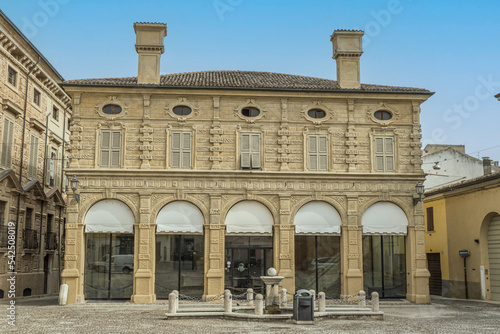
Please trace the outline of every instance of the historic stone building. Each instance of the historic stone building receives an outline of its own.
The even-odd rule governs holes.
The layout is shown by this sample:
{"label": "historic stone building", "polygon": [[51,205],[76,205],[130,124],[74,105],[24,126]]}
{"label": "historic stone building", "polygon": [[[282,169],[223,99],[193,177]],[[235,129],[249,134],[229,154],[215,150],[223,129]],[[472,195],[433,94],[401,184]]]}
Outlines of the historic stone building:
{"label": "historic stone building", "polygon": [[68,302],[75,303],[90,299],[125,298],[137,303],[149,303],[167,296],[174,289],[193,297],[215,297],[228,288],[239,294],[250,287],[259,290],[263,287],[259,277],[272,265],[284,277],[283,286],[290,292],[303,288],[325,291],[330,297],[348,297],[362,290],[379,291],[382,297],[402,297],[418,303],[430,303],[424,237],[424,212],[415,190],[416,183],[425,179],[421,166],[419,107],[432,93],[424,89],[360,84],[361,31],[335,31],[331,39],[337,67],[337,81],[285,74],[241,71],[214,71],[160,75],[159,66],[166,29],[164,24],[135,23],[134,28],[137,36],[136,49],[139,55],[138,78],[68,80],[61,85],[72,98],[74,117],[71,133],[69,176],[75,175],[79,183],[75,198],[69,199],[63,282],[69,285]]}
{"label": "historic stone building", "polygon": [[11,272],[17,272],[15,286],[15,297],[57,294],[58,290],[61,262],[61,238],[65,213],[65,202],[63,168],[64,147],[69,138],[70,98],[58,84],[64,80],[56,70],[8,18],[4,13],[0,10],[0,106],[0,213],[0,298],[9,298],[13,294],[10,282],[6,280],[12,276]]}

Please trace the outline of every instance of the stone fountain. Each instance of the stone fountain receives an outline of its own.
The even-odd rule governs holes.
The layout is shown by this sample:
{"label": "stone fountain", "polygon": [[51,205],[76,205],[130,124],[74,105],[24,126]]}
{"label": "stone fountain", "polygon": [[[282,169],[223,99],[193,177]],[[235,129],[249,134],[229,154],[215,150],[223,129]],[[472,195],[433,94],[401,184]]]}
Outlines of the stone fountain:
{"label": "stone fountain", "polygon": [[283,276],[276,276],[277,272],[275,268],[270,267],[267,272],[268,276],[262,276],[260,277],[264,283],[266,287],[265,310],[265,314],[281,314],[280,306],[279,293],[279,285],[284,278]]}

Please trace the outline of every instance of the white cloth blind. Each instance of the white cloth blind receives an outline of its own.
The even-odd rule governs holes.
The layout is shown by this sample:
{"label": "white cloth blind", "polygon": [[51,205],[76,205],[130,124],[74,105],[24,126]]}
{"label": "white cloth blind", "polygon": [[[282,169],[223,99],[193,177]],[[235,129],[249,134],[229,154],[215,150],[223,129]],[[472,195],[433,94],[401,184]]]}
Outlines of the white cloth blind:
{"label": "white cloth blind", "polygon": [[362,218],[363,234],[395,234],[406,235],[407,233],[408,220],[403,210],[398,206],[389,202],[378,202],[368,208],[363,215]]}
{"label": "white cloth blind", "polygon": [[86,233],[133,233],[134,215],[127,205],[117,200],[102,200],[91,207],[84,218],[85,230]]}
{"label": "white cloth blind", "polygon": [[227,234],[238,233],[249,233],[270,234],[272,233],[273,217],[269,210],[262,204],[255,201],[243,201],[234,205],[229,211],[225,220]]}
{"label": "white cloth blind", "polygon": [[339,234],[341,231],[341,217],[334,207],[327,203],[319,201],[313,201],[302,206],[298,211],[294,219],[295,228],[295,232],[299,234],[304,233],[335,233]]}
{"label": "white cloth blind", "polygon": [[203,233],[204,218],[200,210],[194,204],[184,201],[174,201],[164,206],[160,211],[156,219],[157,228],[157,232],[198,233]]}

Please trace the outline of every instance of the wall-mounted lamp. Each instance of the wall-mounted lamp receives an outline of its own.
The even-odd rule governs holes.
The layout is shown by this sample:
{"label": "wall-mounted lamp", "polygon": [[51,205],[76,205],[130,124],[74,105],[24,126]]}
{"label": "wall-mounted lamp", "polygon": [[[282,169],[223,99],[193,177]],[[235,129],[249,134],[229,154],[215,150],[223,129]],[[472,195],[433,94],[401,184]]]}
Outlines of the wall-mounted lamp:
{"label": "wall-mounted lamp", "polygon": [[413,198],[413,204],[415,207],[418,203],[418,202],[422,201],[422,197],[425,191],[425,189],[424,184],[420,181],[419,181],[416,186],[416,192],[419,196],[419,198]]}
{"label": "wall-mounted lamp", "polygon": [[76,177],[76,175],[74,175],[74,176],[70,181],[70,185],[73,192],[73,196],[77,202],[78,203],[80,203],[80,197],[78,193],[76,193],[76,192],[78,188],[79,181]]}

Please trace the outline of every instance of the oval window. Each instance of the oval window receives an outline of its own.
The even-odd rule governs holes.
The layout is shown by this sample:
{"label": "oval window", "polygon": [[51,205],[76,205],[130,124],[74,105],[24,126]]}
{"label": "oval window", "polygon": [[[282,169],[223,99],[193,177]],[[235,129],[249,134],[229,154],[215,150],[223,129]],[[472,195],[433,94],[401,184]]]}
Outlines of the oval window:
{"label": "oval window", "polygon": [[309,117],[317,119],[326,117],[326,112],[320,109],[313,109],[308,111],[308,115]]}
{"label": "oval window", "polygon": [[389,111],[385,111],[381,110],[383,111],[377,111],[374,113],[374,117],[379,120],[390,120],[392,117],[392,113],[388,112]]}
{"label": "oval window", "polygon": [[185,116],[191,114],[191,108],[186,106],[177,106],[173,108],[173,110],[174,114],[182,116]]}
{"label": "oval window", "polygon": [[103,107],[103,112],[106,114],[118,114],[122,112],[122,108],[118,105],[110,104]]}
{"label": "oval window", "polygon": [[242,115],[248,117],[257,117],[260,113],[259,109],[251,107],[247,108],[243,108],[242,111]]}

